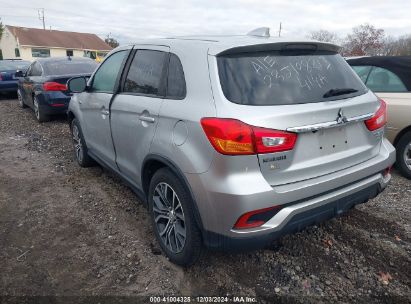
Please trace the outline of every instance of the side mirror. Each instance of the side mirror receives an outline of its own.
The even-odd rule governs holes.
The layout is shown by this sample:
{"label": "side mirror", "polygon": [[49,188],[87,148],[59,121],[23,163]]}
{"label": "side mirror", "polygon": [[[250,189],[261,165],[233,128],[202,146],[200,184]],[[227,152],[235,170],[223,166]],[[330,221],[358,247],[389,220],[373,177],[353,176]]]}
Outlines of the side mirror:
{"label": "side mirror", "polygon": [[80,93],[85,91],[87,87],[87,81],[85,77],[73,77],[67,81],[67,87],[70,92],[75,93]]}
{"label": "side mirror", "polygon": [[23,71],[19,70],[18,69],[15,73],[15,77],[24,77],[24,73],[25,74]]}

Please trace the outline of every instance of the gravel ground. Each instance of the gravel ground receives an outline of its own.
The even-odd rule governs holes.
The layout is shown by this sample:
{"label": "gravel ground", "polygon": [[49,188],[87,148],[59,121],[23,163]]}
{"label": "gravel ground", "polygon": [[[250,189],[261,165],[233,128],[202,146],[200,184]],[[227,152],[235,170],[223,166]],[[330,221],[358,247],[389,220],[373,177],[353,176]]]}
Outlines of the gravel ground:
{"label": "gravel ground", "polygon": [[116,177],[99,167],[83,169],[75,163],[68,126],[63,116],[49,123],[37,124],[31,109],[19,109],[16,99],[1,98],[0,103],[0,295],[19,296],[43,295],[72,296],[108,295],[135,296],[161,295],[254,296],[258,303],[288,302],[307,303],[351,302],[364,303],[411,303],[411,244],[410,240],[411,196],[411,182],[395,172],[392,182],[382,195],[339,218],[283,238],[276,246],[262,250],[239,254],[207,252],[197,264],[187,270],[171,264],[161,253],[156,243],[146,210],[131,191]]}

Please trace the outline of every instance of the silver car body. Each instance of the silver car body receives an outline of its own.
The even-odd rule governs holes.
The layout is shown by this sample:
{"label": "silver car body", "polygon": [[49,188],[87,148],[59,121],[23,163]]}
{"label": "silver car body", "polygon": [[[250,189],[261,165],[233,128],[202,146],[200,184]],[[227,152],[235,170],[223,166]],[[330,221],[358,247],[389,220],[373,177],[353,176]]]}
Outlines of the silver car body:
{"label": "silver car body", "polygon": [[[383,136],[383,128],[372,133],[365,127],[364,120],[370,118],[378,109],[379,101],[371,91],[359,96],[331,101],[305,104],[266,106],[250,106],[237,104],[227,100],[221,88],[216,57],[219,53],[233,48],[267,44],[280,46],[287,43],[300,41],[242,36],[228,37],[193,37],[144,40],[134,45],[117,48],[105,58],[121,50],[142,49],[159,50],[176,54],[182,62],[186,84],[186,96],[182,101],[124,94],[82,93],[74,95],[68,111],[80,121],[91,156],[118,173],[143,195],[147,195],[146,166],[154,161],[164,162],[178,172],[190,190],[196,205],[198,222],[203,232],[205,243],[211,246],[225,247],[231,241],[265,239],[298,229],[319,219],[332,217],[346,210],[347,206],[366,200],[384,189],[391,177],[389,173],[384,175],[383,171],[395,162],[395,149]],[[251,125],[265,128],[296,132],[299,136],[295,147],[290,151],[270,154],[229,156],[218,153],[210,143],[204,132],[200,120],[205,117],[233,118]],[[250,211],[270,207],[274,205],[287,205],[261,226],[248,229],[233,229],[234,225],[241,215]],[[323,43],[311,42],[326,49],[336,47]],[[337,124],[338,117],[343,115],[345,120],[343,124]]]}

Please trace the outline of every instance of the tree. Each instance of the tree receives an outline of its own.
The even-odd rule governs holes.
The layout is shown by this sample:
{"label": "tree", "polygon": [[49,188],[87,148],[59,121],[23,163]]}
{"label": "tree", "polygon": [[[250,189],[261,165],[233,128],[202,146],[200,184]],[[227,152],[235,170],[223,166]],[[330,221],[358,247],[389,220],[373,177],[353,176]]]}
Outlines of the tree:
{"label": "tree", "polygon": [[105,42],[113,48],[115,48],[119,46],[119,42],[115,39],[111,37],[110,38],[111,32],[110,35],[109,33],[105,39]]}
{"label": "tree", "polygon": [[309,39],[325,42],[336,43],[338,43],[340,39],[336,33],[325,30],[319,29],[321,30],[313,31],[312,31],[308,36]]}
{"label": "tree", "polygon": [[370,56],[380,55],[382,51],[384,43],[384,29],[379,29],[369,24],[364,24],[353,28],[352,33],[347,35],[346,41],[343,46],[343,52],[345,56],[361,56],[372,55]]}
{"label": "tree", "polygon": [[4,27],[2,23],[2,22],[0,17],[0,40],[4,31]]}

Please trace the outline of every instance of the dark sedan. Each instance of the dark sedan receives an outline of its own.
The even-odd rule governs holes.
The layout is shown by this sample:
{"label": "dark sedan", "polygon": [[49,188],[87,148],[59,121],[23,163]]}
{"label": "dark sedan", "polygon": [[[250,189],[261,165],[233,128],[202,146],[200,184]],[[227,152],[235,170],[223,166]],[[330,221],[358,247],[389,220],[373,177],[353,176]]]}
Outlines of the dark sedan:
{"label": "dark sedan", "polygon": [[0,93],[7,93],[16,92],[18,87],[18,80],[16,77],[16,73],[18,70],[22,71],[26,71],[30,63],[29,61],[17,60],[0,60]]}
{"label": "dark sedan", "polygon": [[98,65],[94,60],[88,58],[66,57],[61,58],[44,58],[36,60],[31,64],[26,73],[16,76],[23,76],[19,81],[17,93],[20,105],[23,108],[27,106],[31,107],[34,111],[36,117],[39,122],[49,121],[52,115],[61,114],[66,112],[72,94],[67,90],[66,83],[68,79],[77,76],[90,76]]}

